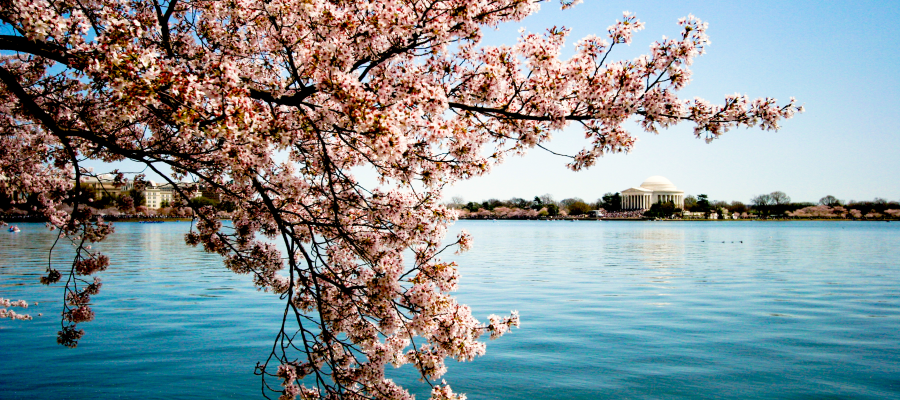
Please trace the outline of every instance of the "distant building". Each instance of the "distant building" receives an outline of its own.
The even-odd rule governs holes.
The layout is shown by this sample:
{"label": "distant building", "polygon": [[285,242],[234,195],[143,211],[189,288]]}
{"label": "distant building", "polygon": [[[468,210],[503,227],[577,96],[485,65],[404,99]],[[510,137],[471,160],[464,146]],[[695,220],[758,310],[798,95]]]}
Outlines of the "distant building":
{"label": "distant building", "polygon": [[[84,187],[91,187],[100,198],[108,196],[119,197],[135,188],[132,181],[116,183],[112,174],[105,174],[94,177],[86,177],[82,178],[81,185]],[[143,189],[142,193],[145,199],[145,205],[149,208],[153,209],[160,208],[165,204],[171,205],[176,197],[176,186],[169,183],[163,184],[159,184],[153,181],[147,181]],[[196,183],[188,182],[176,183],[176,185],[189,199],[203,195]],[[74,179],[72,183],[74,187]]]}
{"label": "distant building", "polygon": [[181,189],[186,195],[188,199],[201,196],[202,194],[197,184],[189,182],[178,183],[177,186],[168,183],[160,185],[153,181],[149,181],[143,192],[145,198],[146,206],[152,209],[160,208],[166,205],[172,205],[175,198],[177,198],[176,189]]}
{"label": "distant building", "polygon": [[[104,175],[82,177],[81,182],[81,187],[89,187],[93,189],[97,196],[101,197],[112,196],[118,196],[133,189],[132,181],[115,183],[114,175],[110,174],[102,174]],[[72,179],[72,186],[76,182]]]}
{"label": "distant building", "polygon": [[621,205],[623,210],[634,210],[649,209],[652,204],[664,202],[673,202],[676,208],[684,209],[684,191],[678,190],[667,178],[660,176],[651,176],[638,187],[632,187],[621,192]]}

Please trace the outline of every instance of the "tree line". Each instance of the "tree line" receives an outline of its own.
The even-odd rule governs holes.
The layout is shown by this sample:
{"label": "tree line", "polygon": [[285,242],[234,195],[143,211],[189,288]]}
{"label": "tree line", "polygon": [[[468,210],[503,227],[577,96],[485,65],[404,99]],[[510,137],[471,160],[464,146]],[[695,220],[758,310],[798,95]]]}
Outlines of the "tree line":
{"label": "tree line", "polygon": [[[199,196],[185,200],[167,201],[162,201],[159,208],[148,208],[145,193],[138,187],[119,193],[106,192],[101,193],[91,186],[81,186],[77,190],[73,188],[67,191],[67,200],[60,205],[64,208],[71,208],[76,202],[91,209],[95,215],[145,217],[165,217],[182,218],[194,215],[193,210],[203,207],[208,206],[215,210],[219,216],[227,218],[235,209],[234,202]],[[7,215],[27,215],[40,204],[40,196],[36,193],[24,195],[13,195],[0,193],[0,214]]]}
{"label": "tree line", "polygon": [[[737,215],[737,218],[757,218],[766,219],[789,218],[824,218],[879,219],[900,217],[900,203],[879,198],[869,201],[841,200],[831,195],[824,196],[817,202],[794,202],[783,190],[753,196],[748,202],[713,200],[706,194],[685,196],[683,209],[670,202],[654,203],[648,210],[632,215],[637,218],[675,218],[688,215],[706,218],[720,218]],[[536,196],[531,200],[515,197],[505,200],[493,198],[479,202],[466,201],[460,196],[453,197],[446,205],[461,211],[461,218],[502,218],[521,219],[566,216],[584,216],[595,210],[607,216],[619,217],[626,212],[621,207],[621,194],[617,192],[608,192],[592,203],[574,196],[556,202],[551,194]]]}
{"label": "tree line", "polygon": [[579,197],[567,198],[557,202],[551,194],[535,196],[530,200],[524,198],[514,197],[507,200],[500,200],[493,198],[480,202],[465,201],[462,197],[456,196],[451,199],[447,206],[475,215],[490,215],[495,214],[499,217],[521,216],[528,217],[578,216],[587,214],[591,211],[601,209],[609,212],[620,211],[621,198],[619,193],[610,193],[590,203]]}

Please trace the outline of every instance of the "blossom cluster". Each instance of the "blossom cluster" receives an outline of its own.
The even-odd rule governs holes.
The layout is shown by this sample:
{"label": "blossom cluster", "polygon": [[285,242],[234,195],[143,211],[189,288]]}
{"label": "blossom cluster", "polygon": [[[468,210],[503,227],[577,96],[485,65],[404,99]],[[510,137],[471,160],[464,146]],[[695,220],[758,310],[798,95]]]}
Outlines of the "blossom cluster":
{"label": "blossom cluster", "polygon": [[12,301],[9,299],[0,298],[0,307],[6,307],[4,308],[0,308],[0,319],[4,319],[8,318],[14,320],[30,320],[33,318],[27,314],[21,314],[17,313],[13,310],[7,309],[10,307],[15,307],[28,308],[28,303],[24,300]]}

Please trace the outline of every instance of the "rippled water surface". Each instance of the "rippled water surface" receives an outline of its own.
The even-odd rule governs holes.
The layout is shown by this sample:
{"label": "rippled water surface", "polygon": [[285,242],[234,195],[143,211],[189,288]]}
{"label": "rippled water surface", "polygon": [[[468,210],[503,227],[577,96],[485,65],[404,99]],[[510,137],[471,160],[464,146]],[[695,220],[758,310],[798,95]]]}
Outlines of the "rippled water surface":
{"label": "rippled water surface", "polygon": [[[519,309],[523,327],[488,345],[488,354],[470,363],[452,363],[446,379],[471,399],[745,399],[900,398],[900,222],[618,222],[460,221],[451,230],[468,229],[475,238],[475,249],[458,257],[462,276],[458,296],[480,318]],[[227,272],[216,257],[182,244],[189,223],[117,223],[117,234],[100,246],[115,264],[101,275],[106,285],[94,300],[97,320],[83,325],[87,334],[77,349],[67,349],[55,343],[62,290],[37,284],[53,236],[39,224],[20,224],[22,233],[0,232],[0,297],[40,302],[26,311],[45,315],[30,322],[0,320],[0,398],[116,399],[260,398],[260,381],[252,374],[256,362],[267,355],[282,309],[276,296],[254,290],[247,277]],[[389,371],[422,398],[428,397],[409,369]]]}

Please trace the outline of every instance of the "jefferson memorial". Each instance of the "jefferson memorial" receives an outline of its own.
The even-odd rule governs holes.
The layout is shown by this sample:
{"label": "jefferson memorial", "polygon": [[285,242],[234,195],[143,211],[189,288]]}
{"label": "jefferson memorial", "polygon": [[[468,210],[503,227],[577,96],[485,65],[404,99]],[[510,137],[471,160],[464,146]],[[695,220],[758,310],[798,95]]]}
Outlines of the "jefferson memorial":
{"label": "jefferson memorial", "polygon": [[621,191],[622,210],[649,209],[653,203],[673,202],[676,208],[684,208],[684,191],[678,190],[667,178],[660,176],[651,176],[644,181],[639,187],[634,187]]}

